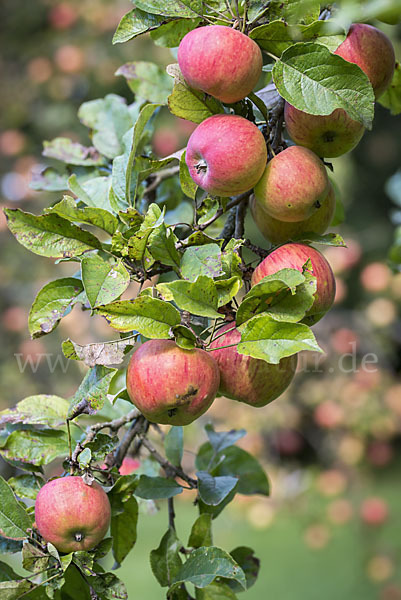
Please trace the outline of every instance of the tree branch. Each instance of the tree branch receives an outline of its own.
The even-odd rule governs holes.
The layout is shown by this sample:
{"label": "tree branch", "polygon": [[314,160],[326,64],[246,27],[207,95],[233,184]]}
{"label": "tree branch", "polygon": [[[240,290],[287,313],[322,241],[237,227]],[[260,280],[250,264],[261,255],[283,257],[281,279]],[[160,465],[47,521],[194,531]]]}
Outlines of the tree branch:
{"label": "tree branch", "polygon": [[180,467],[176,467],[160,454],[149,440],[142,433],[141,437],[143,446],[145,447],[161,466],[165,471],[167,475],[171,474],[184,480],[193,489],[197,488],[197,481],[186,474]]}

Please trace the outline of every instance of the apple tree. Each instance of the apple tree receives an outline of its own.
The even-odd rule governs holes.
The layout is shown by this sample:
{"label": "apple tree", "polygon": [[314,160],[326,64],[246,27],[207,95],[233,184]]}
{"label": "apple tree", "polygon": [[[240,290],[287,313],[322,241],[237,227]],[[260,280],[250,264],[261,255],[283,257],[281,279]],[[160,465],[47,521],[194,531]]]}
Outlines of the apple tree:
{"label": "apple tree", "polygon": [[[8,481],[0,478],[0,542],[3,553],[20,553],[26,577],[2,562],[0,587],[2,599],[127,599],[126,587],[115,573],[105,571],[101,559],[111,552],[117,569],[137,543],[138,506],[167,502],[166,530],[150,556],[150,568],[169,599],[232,600],[255,583],[260,565],[251,547],[222,548],[213,545],[212,522],[238,494],[269,496],[269,480],[256,458],[235,444],[246,434],[244,430],[216,431],[210,423],[192,465],[183,464],[184,427],[204,414],[219,394],[249,405],[248,411],[263,407],[283,393],[295,375],[298,352],[320,350],[311,327],[328,311],[334,302],[335,282],[329,263],[314,245],[344,245],[340,236],[325,230],[341,222],[341,201],[329,176],[330,158],[350,151],[372,125],[376,99],[395,114],[401,111],[400,69],[389,38],[369,23],[376,18],[396,23],[401,16],[397,0],[364,3],[340,2],[336,8],[316,0],[299,1],[223,0],[137,0],[118,26],[113,43],[124,43],[147,33],[156,45],[169,48],[177,60],[166,68],[143,60],[122,65],[116,74],[124,76],[135,97],[130,105],[116,94],[83,103],[77,118],[90,131],[91,147],[61,137],[44,143],[44,156],[54,161],[35,180],[36,189],[60,192],[60,198],[39,216],[17,209],[5,209],[9,228],[18,242],[34,253],[71,266],[71,276],[50,281],[38,292],[28,317],[31,337],[49,335],[75,305],[108,321],[112,339],[83,346],[68,338],[61,347],[65,357],[88,368],[72,399],[45,395],[27,397],[1,413],[1,455],[16,471]],[[185,148],[163,159],[155,155],[150,142],[165,106],[174,116],[197,124]],[[188,538],[177,528],[173,499],[185,489],[194,497],[194,522]],[[244,235],[247,208],[267,242],[262,248]],[[43,469],[56,459],[63,460],[63,472],[46,482]]]}

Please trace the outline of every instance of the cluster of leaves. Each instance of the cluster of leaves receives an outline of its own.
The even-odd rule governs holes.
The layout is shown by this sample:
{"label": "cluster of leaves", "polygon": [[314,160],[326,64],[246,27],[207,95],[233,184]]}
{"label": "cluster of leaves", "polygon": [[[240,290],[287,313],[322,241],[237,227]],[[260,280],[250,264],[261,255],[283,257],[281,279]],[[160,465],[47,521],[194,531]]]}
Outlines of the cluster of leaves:
{"label": "cluster of leaves", "polygon": [[[188,86],[175,63],[165,72],[155,63],[131,62],[118,69],[136,96],[131,106],[114,94],[82,104],[77,117],[89,130],[93,146],[87,147],[63,137],[45,143],[44,156],[63,163],[63,167],[48,166],[33,182],[34,189],[63,192],[63,198],[37,216],[18,209],[6,209],[10,231],[23,246],[41,256],[76,264],[76,274],[50,282],[39,291],[29,315],[29,329],[33,338],[49,334],[78,302],[84,311],[104,317],[119,337],[113,341],[83,346],[67,339],[62,350],[69,359],[82,361],[89,368],[75,395],[69,400],[52,396],[29,397],[2,415],[1,455],[13,466],[25,473],[0,483],[2,548],[10,552],[23,550],[23,566],[37,578],[46,572],[46,578],[34,583],[31,577],[23,579],[4,565],[0,588],[9,598],[39,598],[43,585],[49,598],[63,598],[64,591],[75,598],[127,598],[124,584],[113,574],[104,572],[98,561],[111,549],[118,566],[135,544],[139,501],[147,507],[157,499],[171,499],[184,490],[177,477],[196,490],[199,513],[186,548],[177,538],[171,509],[169,528],[151,557],[152,570],[161,585],[168,588],[168,597],[180,600],[190,597],[184,584],[194,584],[197,599],[233,598],[256,580],[258,564],[250,548],[238,547],[230,554],[212,544],[211,522],[237,494],[269,494],[267,478],[255,458],[234,445],[244,432],[218,433],[207,427],[208,442],[201,447],[196,459],[196,480],[182,471],[182,428],[172,428],[165,439],[165,458],[146,440],[148,424],[136,413],[125,419],[128,398],[123,381],[124,358],[137,340],[172,338],[181,348],[208,347],[227,318],[235,321],[242,335],[237,352],[274,363],[301,350],[319,350],[312,330],[302,322],[314,299],[316,283],[307,263],[303,273],[288,268],[266,278],[249,290],[252,263],[246,264],[244,249],[250,247],[258,257],[269,253],[243,240],[243,217],[249,194],[234,198],[209,197],[196,187],[189,175],[182,151],[161,160],[153,154],[150,143],[160,110],[166,104],[173,115],[198,123],[213,114],[237,113],[264,127],[268,143],[273,144],[273,132],[282,116],[282,98],[310,114],[328,114],[339,107],[369,128],[373,120],[374,98],[369,80],[360,68],[331,53],[345,37],[345,31],[316,0],[223,2],[138,0],[116,30],[114,42],[125,42],[149,31],[154,43],[174,49],[186,33],[201,24],[215,23],[240,26],[274,62],[265,66],[267,82],[271,74],[274,82],[236,105],[225,105]],[[93,551],[60,556],[52,545],[44,545],[32,527],[32,510],[17,499],[33,501],[43,482],[43,466],[68,455],[67,467],[92,478],[94,473],[108,487],[112,510],[111,537]],[[137,451],[144,445],[152,455],[135,475],[119,476],[117,469],[132,440],[130,430],[137,436]],[[331,234],[302,240],[317,243],[342,245],[341,237]],[[76,423],[94,416],[100,421],[83,434]],[[139,284],[132,299],[121,299],[133,280]],[[227,215],[224,228],[219,232],[219,219]],[[123,438],[115,434],[129,424]],[[103,473],[99,467],[105,459],[108,467]],[[159,477],[160,465],[168,477]],[[103,421],[112,412],[114,421]],[[393,109],[395,100],[386,98]]]}

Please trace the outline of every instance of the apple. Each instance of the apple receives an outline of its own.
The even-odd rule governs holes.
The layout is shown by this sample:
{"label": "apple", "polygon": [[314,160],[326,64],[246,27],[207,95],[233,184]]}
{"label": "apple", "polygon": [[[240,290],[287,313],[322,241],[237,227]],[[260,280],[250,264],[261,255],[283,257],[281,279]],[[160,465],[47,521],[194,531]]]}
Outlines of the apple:
{"label": "apple", "polygon": [[304,264],[310,259],[312,267],[312,274],[317,278],[317,288],[313,305],[306,314],[303,322],[309,325],[313,324],[320,320],[333,304],[335,295],[335,280],[334,275],[328,262],[322,254],[314,248],[304,244],[296,243],[290,243],[279,247],[270,254],[257,266],[252,275],[251,284],[255,285],[267,275],[271,275],[282,269],[287,268],[297,269],[302,272]]}
{"label": "apple", "polygon": [[357,64],[367,75],[372,85],[376,99],[382,95],[389,85],[393,77],[395,66],[395,55],[393,45],[387,36],[377,28],[367,24],[356,23],[352,25],[345,40],[340,44],[335,53],[349,62]]}
{"label": "apple", "polygon": [[53,544],[59,551],[67,553],[82,550],[86,551],[96,547],[104,537],[110,524],[111,510],[109,500],[102,487],[94,481],[90,486],[86,484],[80,476],[69,476],[52,480],[45,484],[38,493],[35,505],[35,520],[38,531],[45,540]]}
{"label": "apple", "polygon": [[363,521],[367,524],[373,526],[378,526],[382,524],[387,521],[389,515],[389,511],[387,503],[382,499],[378,497],[371,497],[366,499],[365,499],[361,506],[360,515]]}
{"label": "apple", "polygon": [[329,226],[333,218],[336,204],[334,188],[330,183],[326,197],[321,203],[321,207],[308,218],[302,221],[292,223],[278,220],[268,214],[260,203],[253,196],[250,203],[251,213],[256,224],[261,233],[273,244],[281,244],[292,239],[302,236],[302,234],[309,233],[323,234]]}
{"label": "apple", "polygon": [[188,142],[185,159],[191,176],[195,183],[210,194],[218,196],[232,196],[241,194],[253,188],[262,176],[267,160],[267,152],[265,140],[260,130],[250,121],[240,116],[223,114],[211,116],[202,122],[191,135]]}
{"label": "apple", "polygon": [[220,347],[239,343],[241,336],[240,332],[235,328],[235,323],[228,323],[219,330],[219,334],[225,334],[212,341],[210,348],[214,350],[211,353],[220,370],[220,384],[219,391],[223,396],[257,407],[263,407],[281,395],[293,379],[297,364],[297,355],[284,358],[277,364],[269,364],[263,360],[243,355],[238,353],[235,345],[224,349]]}
{"label": "apple", "polygon": [[128,475],[132,473],[140,467],[140,461],[132,457],[128,456],[126,456],[123,460],[119,470],[120,475]]}
{"label": "apple", "polygon": [[293,106],[286,102],[284,110],[284,116],[286,128],[289,135],[294,142],[311,150],[321,157],[331,158],[340,156],[352,150],[360,141],[364,133],[365,129],[362,124],[350,118],[346,112],[342,109],[336,109],[329,115],[312,115],[299,110]]}
{"label": "apple", "polygon": [[190,350],[182,349],[173,340],[155,339],[146,342],[138,348],[132,356],[127,369],[127,391],[132,402],[149,421],[160,424],[181,425],[187,425],[203,414],[211,405],[217,393],[220,379],[217,363],[208,352],[198,348]]}
{"label": "apple", "polygon": [[261,178],[255,186],[254,191],[256,203],[272,217],[290,223],[302,221],[313,215],[320,207],[327,194],[329,182],[325,166],[315,153],[310,150],[301,146],[290,146],[272,158],[268,163]]}
{"label": "apple", "polygon": [[218,25],[213,25],[194,29],[185,35],[178,48],[178,64],[185,79],[190,87],[204,91],[225,103],[235,103],[246,97],[253,89],[257,83],[262,73],[263,60],[261,51],[258,45],[246,35],[230,27]]}

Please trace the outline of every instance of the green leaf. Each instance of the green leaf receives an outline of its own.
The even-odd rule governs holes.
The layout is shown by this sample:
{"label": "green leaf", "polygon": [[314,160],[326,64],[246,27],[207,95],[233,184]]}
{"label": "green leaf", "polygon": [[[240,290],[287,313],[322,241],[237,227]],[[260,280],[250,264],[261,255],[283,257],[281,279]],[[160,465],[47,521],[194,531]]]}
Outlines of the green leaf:
{"label": "green leaf", "polygon": [[150,36],[157,46],[172,48],[178,47],[181,41],[185,35],[197,27],[200,23],[200,19],[179,19],[168,22],[161,25],[155,30],[151,31]]}
{"label": "green leaf", "polygon": [[167,104],[167,99],[172,90],[173,86],[171,79],[167,74],[164,68],[152,62],[144,61],[136,61],[124,64],[116,71],[115,75],[122,75],[127,81],[129,88],[134,92],[135,96],[147,101],[163,104]]}
{"label": "green leaf", "polygon": [[216,506],[225,499],[236,486],[238,483],[238,478],[229,476],[214,477],[205,471],[198,471],[196,474],[198,478],[198,486],[199,496],[206,505]]}
{"label": "green leaf", "polygon": [[52,167],[47,167],[39,172],[35,170],[32,173],[31,181],[29,187],[32,189],[42,191],[64,191],[68,189],[68,173],[66,172],[61,173]]}
{"label": "green leaf", "polygon": [[205,513],[199,516],[194,523],[192,527],[188,542],[188,546],[194,548],[198,548],[202,546],[210,546],[213,544],[212,531],[211,524],[212,526],[212,515]]}
{"label": "green leaf", "polygon": [[26,579],[19,580],[0,582],[0,593],[2,600],[19,600],[21,597],[26,596],[27,600],[31,597],[26,595],[29,591],[36,587],[32,582]]}
{"label": "green leaf", "polygon": [[17,403],[14,407],[6,409],[0,412],[0,424],[9,423],[15,424],[20,423],[35,425],[46,425],[55,427],[65,422],[69,406],[69,402],[61,397],[51,395],[39,394],[41,395],[30,396]]}
{"label": "green leaf", "polygon": [[346,37],[342,27],[329,21],[316,21],[308,25],[299,24],[292,26],[287,24],[281,20],[276,20],[255,28],[250,32],[249,37],[258,43],[261,48],[279,57],[288,48],[296,42],[315,42],[326,46],[329,50],[334,51]]}
{"label": "green leaf", "polygon": [[172,528],[169,528],[162,538],[159,547],[151,551],[150,556],[150,562],[152,571],[157,580],[162,587],[170,586],[182,565],[182,561],[180,557],[179,551],[182,546],[181,542],[178,539],[175,532]]}
{"label": "green leaf", "polygon": [[68,453],[68,445],[67,438],[64,432],[55,430],[35,431],[29,430],[27,431],[22,430],[15,431],[10,434],[2,451],[5,459],[13,461],[18,461],[23,464],[39,466],[48,464],[59,457],[65,457]]}
{"label": "green leaf", "polygon": [[[231,551],[230,553],[234,560],[238,563],[245,573],[247,586],[247,590],[255,583],[259,573],[260,567],[260,560],[254,556],[254,550],[248,547],[240,546]],[[237,593],[242,591],[241,587],[234,581],[227,580],[228,586]]]}
{"label": "green leaf", "polygon": [[186,249],[181,262],[181,273],[184,278],[194,283],[200,275],[212,278],[222,275],[222,253],[220,247],[216,244],[205,244],[207,245],[196,246],[192,246]]}
{"label": "green leaf", "polygon": [[180,313],[172,305],[160,300],[152,298],[148,296],[140,296],[133,300],[117,302],[95,309],[96,313],[104,316],[113,328],[121,332],[137,331],[146,337],[155,339],[166,338],[170,338],[170,328],[180,323]]}
{"label": "green leaf", "polygon": [[178,325],[172,328],[171,327],[171,332],[174,337],[176,344],[180,347],[184,349],[191,349],[195,348],[197,343],[195,334],[187,327],[183,325]]}
{"label": "green leaf", "polygon": [[218,432],[214,430],[214,426],[211,424],[207,424],[205,428],[209,441],[215,452],[218,453],[231,446],[235,444],[239,439],[243,438],[247,434],[245,429],[236,430],[232,429],[228,431]]}
{"label": "green leaf", "polygon": [[340,234],[334,233],[330,233],[321,235],[314,233],[304,233],[299,236],[295,236],[294,240],[312,243],[315,244],[320,244],[329,246],[342,247],[346,247],[346,243]]}
{"label": "green leaf", "polygon": [[80,345],[68,339],[62,343],[62,349],[65,357],[72,360],[82,360],[87,366],[92,367],[98,365],[111,366],[121,364],[127,351],[135,342],[132,338],[127,338],[110,342],[96,343],[85,345]]}
{"label": "green leaf", "polygon": [[[63,199],[52,207],[45,210],[49,214],[57,214],[61,217],[69,221],[93,225],[102,229],[111,235],[114,234],[118,226],[118,221],[115,216],[103,208],[89,206],[82,208],[78,208],[75,200],[69,196],[64,196]],[[95,178],[103,180],[107,178]]]}
{"label": "green leaf", "polygon": [[135,8],[123,16],[113,37],[113,44],[126,42],[154,28],[157,28],[164,20],[161,16],[150,14],[137,8]]}
{"label": "green leaf", "polygon": [[112,516],[111,523],[111,530],[110,530],[113,541],[113,555],[117,564],[121,564],[135,544],[137,537],[138,503],[133,496],[123,503],[123,511],[116,515]]}
{"label": "green leaf", "polygon": [[117,299],[127,288],[130,282],[130,276],[123,263],[119,261],[112,264],[104,260],[98,255],[91,255],[83,258],[81,263],[82,273],[82,281],[85,289],[86,295],[92,308],[100,305],[107,304]]}
{"label": "green leaf", "polygon": [[[238,598],[228,585],[220,581],[219,582],[215,581],[210,584],[202,589],[196,587],[196,592],[195,596],[196,600],[235,600]],[[241,591],[244,589],[238,584],[237,584]]]}
{"label": "green leaf", "polygon": [[113,574],[111,573],[103,573],[88,578],[87,580],[89,584],[99,596],[101,600],[128,600],[128,594],[124,583]]}
{"label": "green leaf", "polygon": [[148,499],[155,499],[170,498],[178,494],[182,493],[183,489],[174,479],[155,476],[157,477],[150,477],[146,475],[141,475],[139,482],[135,490],[135,495],[141,498]]}
{"label": "green leaf", "polygon": [[367,128],[371,129],[374,113],[374,95],[372,87],[366,74],[355,64],[344,60],[339,56],[330,53],[328,49],[321,45],[312,43],[299,43],[292,46],[285,51],[280,60],[275,63],[273,70],[273,78],[279,93],[285,100],[298,109],[310,114],[321,115],[328,115],[338,108],[344,109],[351,118],[361,123]]}
{"label": "green leaf", "polygon": [[244,450],[236,446],[230,446],[221,451],[216,453],[213,449],[210,443],[206,443],[201,446],[196,459],[196,467],[201,470],[206,470],[215,477],[224,476],[229,476],[239,478],[238,485],[235,491],[240,494],[249,495],[259,494],[268,496],[270,492],[269,482],[265,473],[258,461],[250,454]]}
{"label": "green leaf", "polygon": [[110,385],[111,380],[115,374],[116,370],[103,366],[98,365],[88,370],[76,393],[72,397],[67,417],[70,421],[80,414],[93,414],[102,408]]}
{"label": "green leaf", "polygon": [[31,518],[21,504],[16,499],[11,488],[4,479],[0,475],[0,532],[3,537],[15,540],[21,540],[27,538],[27,529],[32,526],[32,522]]}
{"label": "green leaf", "polygon": [[[135,5],[142,10],[152,14],[161,15],[169,17],[186,17],[193,18],[196,16],[193,11],[189,7],[191,1],[170,0],[166,4],[165,0],[136,0]],[[194,4],[199,7],[201,6],[200,2],[195,0]]]}
{"label": "green leaf", "polygon": [[179,570],[174,580],[175,584],[186,582],[191,583],[197,587],[204,588],[215,580],[216,577],[223,577],[236,580],[246,589],[246,583],[245,574],[229,554],[220,548],[213,546],[199,547],[191,553],[186,561]]}
{"label": "green leaf", "polygon": [[270,5],[268,14],[269,20],[281,19],[281,18],[290,24],[297,24],[301,22],[308,24],[318,19],[320,12],[320,0],[273,0]]}
{"label": "green leaf", "polygon": [[157,289],[165,300],[172,301],[181,309],[196,315],[212,318],[217,318],[221,315],[217,312],[218,304],[218,300],[216,287],[212,279],[204,276],[199,276],[196,282],[192,283],[184,280],[179,280],[167,283],[163,283],[156,285]]}
{"label": "green leaf", "polygon": [[92,458],[92,454],[90,449],[86,447],[85,448],[79,455],[78,460],[79,467],[82,469],[87,469],[89,466]]}
{"label": "green leaf", "polygon": [[181,256],[177,250],[175,245],[178,240],[172,229],[166,227],[164,222],[152,231],[149,237],[148,249],[154,259],[162,264],[174,267],[177,271],[180,264]]}
{"label": "green leaf", "polygon": [[172,426],[166,435],[164,441],[164,446],[167,459],[175,466],[179,467],[180,466],[183,454],[183,426]]}
{"label": "green leaf", "polygon": [[24,569],[33,572],[41,572],[45,570],[49,565],[50,555],[44,552],[37,547],[27,541],[23,546],[22,553],[22,565]]}
{"label": "green leaf", "polygon": [[[109,225],[111,215],[106,217],[102,211],[105,210],[108,212],[118,212],[112,208],[111,195],[111,176],[102,176],[96,177],[80,182],[74,173],[68,180],[68,185],[71,192],[76,195],[79,201],[83,203],[88,207],[96,210],[87,210],[80,214],[92,221],[94,225],[104,228]],[[65,219],[69,219],[69,215],[65,215]],[[102,226],[102,220],[104,216],[104,226]],[[66,210],[65,206],[61,209]]]}
{"label": "green leaf", "polygon": [[95,249],[100,249],[101,245],[98,239],[90,233],[81,229],[55,214],[48,214],[40,216],[36,216],[18,209],[5,209],[9,229],[14,235],[19,243],[35,254],[52,258],[70,258],[81,255],[86,252]]}
{"label": "green leaf", "polygon": [[196,194],[198,187],[191,177],[189,171],[188,167],[185,160],[186,152],[185,150],[180,157],[179,172],[180,185],[183,193],[188,197],[193,200],[195,200]]}
{"label": "green leaf", "polygon": [[175,80],[172,93],[168,99],[168,105],[171,113],[176,116],[196,123],[200,123],[207,118],[215,114],[222,114],[224,110],[220,102],[211,96],[207,95],[203,92],[189,87],[185,81],[177,64],[172,64],[167,67],[167,71]]}
{"label": "green leaf", "polygon": [[108,454],[114,450],[116,445],[118,442],[118,437],[115,435],[111,436],[103,433],[97,433],[97,434],[94,440],[90,442],[85,444],[85,448],[90,449],[91,453],[92,461],[96,463],[101,463]]}
{"label": "green leaf", "polygon": [[279,322],[275,320],[269,315],[262,314],[254,317],[239,327],[241,334],[241,340],[238,345],[237,350],[239,353],[261,359],[273,364],[278,364],[282,358],[292,355],[300,351],[305,350],[321,352],[320,348],[311,329],[307,326],[299,323],[293,323]]}
{"label": "green leaf", "polygon": [[44,140],[43,147],[44,145],[43,156],[56,159],[65,163],[78,166],[96,166],[105,164],[105,160],[94,147],[85,147],[78,143],[74,142],[68,138],[58,137],[49,142]]}
{"label": "green leaf", "polygon": [[228,279],[224,279],[216,280],[215,283],[218,296],[218,306],[220,307],[225,305],[229,303],[237,294],[241,288],[243,284],[243,279],[237,276],[234,276]]}
{"label": "green leaf", "polygon": [[396,63],[396,65],[392,81],[386,91],[382,94],[378,100],[379,104],[389,109],[392,115],[397,115],[401,113],[401,67],[400,63]]}
{"label": "green leaf", "polygon": [[10,581],[19,577],[19,575],[14,571],[10,565],[4,562],[0,561],[0,582]]}
{"label": "green leaf", "polygon": [[98,99],[83,103],[80,107],[78,113],[78,117],[83,124],[92,130],[92,141],[96,149],[103,155],[111,159],[123,153],[124,149],[122,140],[124,135],[133,125],[132,119],[125,99],[115,94],[109,94],[104,98]]}
{"label": "green leaf", "polygon": [[55,329],[63,316],[80,300],[80,296],[83,290],[82,282],[78,279],[70,277],[56,280],[45,285],[38,293],[30,310],[28,321],[29,331],[33,339],[49,333]]}

